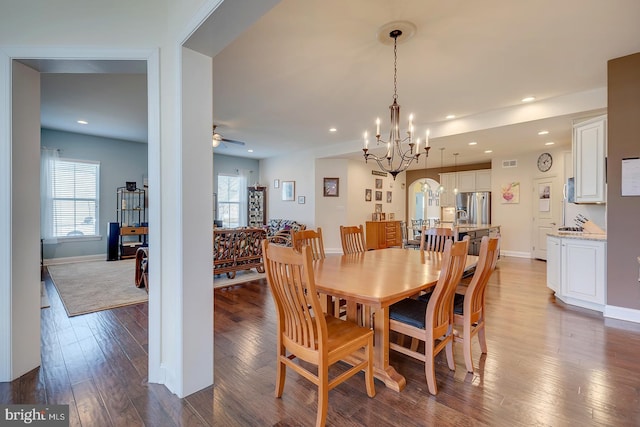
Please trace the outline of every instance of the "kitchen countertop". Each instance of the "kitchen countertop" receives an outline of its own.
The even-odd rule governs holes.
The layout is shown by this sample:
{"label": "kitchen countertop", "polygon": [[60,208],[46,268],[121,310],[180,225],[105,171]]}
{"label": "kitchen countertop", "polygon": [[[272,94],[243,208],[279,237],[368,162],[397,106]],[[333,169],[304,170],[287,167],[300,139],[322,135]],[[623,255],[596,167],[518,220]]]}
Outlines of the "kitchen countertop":
{"label": "kitchen countertop", "polygon": [[465,232],[482,230],[495,228],[499,228],[500,226],[501,225],[493,224],[465,224],[452,227],[455,230],[459,232]]}
{"label": "kitchen countertop", "polygon": [[599,234],[582,232],[568,231],[556,231],[551,232],[547,233],[547,236],[563,238],[576,239],[583,240],[604,241],[608,240],[606,234]]}

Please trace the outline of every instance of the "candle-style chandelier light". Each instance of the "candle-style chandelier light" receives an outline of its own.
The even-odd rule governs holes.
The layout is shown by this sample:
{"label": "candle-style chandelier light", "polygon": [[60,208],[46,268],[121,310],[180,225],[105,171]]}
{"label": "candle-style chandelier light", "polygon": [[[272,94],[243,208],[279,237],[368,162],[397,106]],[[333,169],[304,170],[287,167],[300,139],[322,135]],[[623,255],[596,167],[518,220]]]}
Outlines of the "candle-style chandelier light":
{"label": "candle-style chandelier light", "polygon": [[[397,46],[398,38],[403,34],[402,30],[396,28],[389,32],[389,37],[393,38],[394,50],[394,86],[393,103],[389,106],[391,125],[389,139],[385,141],[381,139],[380,128],[380,119],[376,119],[376,145],[385,145],[386,149],[382,154],[376,155],[369,152],[368,132],[364,132],[364,156],[366,163],[370,159],[375,160],[381,170],[392,175],[394,181],[398,174],[408,169],[413,161],[417,163],[421,154],[419,137],[414,141],[413,113],[409,117],[407,136],[401,139],[400,124],[400,106],[397,102],[398,97],[397,92]],[[425,140],[424,153],[428,158],[429,148],[429,130],[427,130]]]}

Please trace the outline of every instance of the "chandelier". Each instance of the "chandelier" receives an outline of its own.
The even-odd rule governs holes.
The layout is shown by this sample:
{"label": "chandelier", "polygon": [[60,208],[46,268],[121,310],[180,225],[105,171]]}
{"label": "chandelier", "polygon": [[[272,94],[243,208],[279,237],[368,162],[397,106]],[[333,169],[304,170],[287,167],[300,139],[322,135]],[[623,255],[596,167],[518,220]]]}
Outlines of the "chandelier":
{"label": "chandelier", "polygon": [[[412,162],[417,162],[421,154],[419,137],[414,143],[414,137],[413,114],[409,116],[407,135],[405,138],[401,138],[400,125],[400,106],[397,102],[397,44],[398,38],[404,33],[399,29],[393,29],[389,34],[389,38],[393,38],[394,50],[394,87],[393,102],[389,107],[391,124],[389,138],[387,141],[381,140],[380,127],[380,119],[376,119],[376,145],[385,145],[386,149],[380,156],[369,152],[368,132],[364,132],[364,146],[363,150],[366,163],[370,159],[375,160],[381,170],[392,175],[394,181],[398,174],[408,169]],[[424,150],[425,156],[428,157],[429,149],[429,132],[427,129]]]}

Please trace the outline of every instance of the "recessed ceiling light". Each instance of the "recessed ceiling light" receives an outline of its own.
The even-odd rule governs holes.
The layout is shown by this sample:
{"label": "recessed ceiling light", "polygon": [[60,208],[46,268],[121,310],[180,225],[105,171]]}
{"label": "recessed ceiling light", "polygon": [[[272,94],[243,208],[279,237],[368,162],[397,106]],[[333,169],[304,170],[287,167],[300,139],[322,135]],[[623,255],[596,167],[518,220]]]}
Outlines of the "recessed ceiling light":
{"label": "recessed ceiling light", "polygon": [[549,134],[549,131],[547,130],[542,130],[538,132],[538,135],[545,135]]}
{"label": "recessed ceiling light", "polygon": [[83,120],[79,120],[76,122],[83,125],[87,125],[88,123],[87,121]]}
{"label": "recessed ceiling light", "polygon": [[520,101],[527,103],[527,102],[531,102],[535,100],[536,98],[532,96],[529,96],[524,98]]}
{"label": "recessed ceiling light", "polygon": [[253,153],[255,151],[253,149],[249,149],[247,150],[249,153]]}
{"label": "recessed ceiling light", "polygon": [[468,145],[472,146],[477,145],[477,142],[475,141],[471,141],[473,142],[469,142]]}
{"label": "recessed ceiling light", "polygon": [[484,152],[485,154],[489,154],[493,152],[492,150],[485,150]]}
{"label": "recessed ceiling light", "polygon": [[337,132],[337,128],[333,127],[328,130],[331,132]]}
{"label": "recessed ceiling light", "polygon": [[550,146],[555,144],[555,142],[551,141],[545,143],[546,146]]}
{"label": "recessed ceiling light", "polygon": [[446,119],[453,119],[457,117],[453,114],[450,114],[446,116]]}

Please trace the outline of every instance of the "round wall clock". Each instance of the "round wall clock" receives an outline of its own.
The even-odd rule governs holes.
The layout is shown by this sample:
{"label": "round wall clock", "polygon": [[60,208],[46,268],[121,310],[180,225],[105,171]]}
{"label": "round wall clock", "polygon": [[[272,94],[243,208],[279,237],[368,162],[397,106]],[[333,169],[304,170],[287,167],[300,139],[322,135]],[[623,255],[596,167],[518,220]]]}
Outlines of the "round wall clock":
{"label": "round wall clock", "polygon": [[545,172],[549,170],[551,168],[552,164],[552,157],[550,153],[542,153],[538,158],[537,162],[537,166],[540,171]]}

